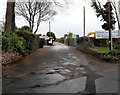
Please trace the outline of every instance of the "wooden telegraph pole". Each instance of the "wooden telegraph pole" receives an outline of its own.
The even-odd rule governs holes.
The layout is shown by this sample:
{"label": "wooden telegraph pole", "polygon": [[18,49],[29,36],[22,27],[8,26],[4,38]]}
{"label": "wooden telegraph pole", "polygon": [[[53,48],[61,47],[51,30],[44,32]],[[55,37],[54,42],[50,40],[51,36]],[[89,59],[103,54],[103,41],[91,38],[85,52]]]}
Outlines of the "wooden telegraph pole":
{"label": "wooden telegraph pole", "polygon": [[49,19],[49,26],[50,38],[51,36],[51,23]]}
{"label": "wooden telegraph pole", "polygon": [[83,15],[84,23],[83,21],[84,25],[83,23],[84,27],[83,25],[84,33],[84,38],[85,36],[85,23],[86,25],[85,20],[85,5],[83,8]]}
{"label": "wooden telegraph pole", "polygon": [[[120,21],[120,0],[118,2],[118,13],[119,23]],[[118,26],[120,27],[120,25]],[[118,29],[120,30],[120,28]]]}
{"label": "wooden telegraph pole", "polygon": [[113,49],[112,44],[112,38],[111,25],[111,19],[110,6],[110,0],[106,1],[108,2],[108,21],[109,33],[109,50],[111,51]]}
{"label": "wooden telegraph pole", "polygon": [[51,32],[51,22],[49,20],[49,32]]}

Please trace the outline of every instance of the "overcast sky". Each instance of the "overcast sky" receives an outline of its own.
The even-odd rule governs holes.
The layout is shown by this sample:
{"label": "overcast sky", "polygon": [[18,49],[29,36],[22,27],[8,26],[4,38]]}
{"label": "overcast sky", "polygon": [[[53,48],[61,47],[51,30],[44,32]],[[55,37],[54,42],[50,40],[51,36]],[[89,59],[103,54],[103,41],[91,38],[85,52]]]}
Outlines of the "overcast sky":
{"label": "overcast sky", "polygon": [[[67,9],[63,11],[59,12],[59,14],[54,17],[51,21],[51,28],[52,32],[54,32],[58,38],[64,36],[64,34],[68,33],[69,32],[73,32],[71,33],[77,34],[81,36],[83,36],[83,6],[87,7],[86,8],[86,36],[89,32],[93,32],[97,30],[102,30],[101,26],[102,22],[100,22],[100,19],[96,17],[94,10],[90,7],[90,3],[88,2],[83,1],[85,0],[74,0],[74,4],[73,4]],[[4,16],[5,16],[6,6],[6,0],[0,0],[0,21],[2,21]],[[46,34],[48,31],[48,21],[44,22],[41,22],[39,29],[37,33],[40,34]],[[19,17],[16,18],[16,23],[17,27],[22,27],[20,26],[28,25],[28,23],[23,19]]]}

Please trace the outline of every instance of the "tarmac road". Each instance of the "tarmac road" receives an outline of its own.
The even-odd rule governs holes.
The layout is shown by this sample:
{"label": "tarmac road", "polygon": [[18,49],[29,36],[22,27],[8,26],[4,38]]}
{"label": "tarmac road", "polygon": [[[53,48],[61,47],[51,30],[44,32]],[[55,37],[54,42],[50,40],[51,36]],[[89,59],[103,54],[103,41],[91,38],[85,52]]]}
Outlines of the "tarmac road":
{"label": "tarmac road", "polygon": [[21,60],[16,62],[17,65],[10,66],[6,68],[3,68],[3,74],[2,89],[3,93],[81,93],[84,95],[90,93],[111,93],[112,95],[116,93],[117,95],[118,91],[118,65],[116,64],[105,63],[105,62],[98,59],[96,59],[91,56],[82,53],[77,50],[73,47],[70,47],[63,44],[58,43],[54,43],[54,45],[52,46],[46,46],[42,49],[37,50],[37,51]]}

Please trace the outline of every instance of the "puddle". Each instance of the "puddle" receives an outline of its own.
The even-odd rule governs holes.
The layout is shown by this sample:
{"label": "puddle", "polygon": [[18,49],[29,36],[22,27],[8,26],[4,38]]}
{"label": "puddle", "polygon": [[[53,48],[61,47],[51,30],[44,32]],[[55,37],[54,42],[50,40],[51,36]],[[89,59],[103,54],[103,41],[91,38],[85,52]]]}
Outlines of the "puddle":
{"label": "puddle", "polygon": [[74,54],[68,54],[68,56],[72,56]]}
{"label": "puddle", "polygon": [[88,72],[83,71],[80,73],[85,74]]}
{"label": "puddle", "polygon": [[64,67],[55,67],[54,70],[64,69]]}
{"label": "puddle", "polygon": [[4,85],[3,93],[4,92],[8,92],[8,93],[12,91],[16,91],[14,90],[19,89],[30,88],[41,87],[49,85],[55,84],[59,82],[64,81],[66,78],[63,76],[59,74],[49,74],[45,75],[39,75],[35,76],[37,75],[29,77],[28,77],[22,80],[15,80],[18,81],[8,85]]}
{"label": "puddle", "polygon": [[45,88],[34,88],[33,91],[37,93],[77,93],[81,91],[84,91],[85,89],[86,83],[86,79],[88,78],[84,77],[81,77],[81,78],[69,80],[61,83],[62,84],[49,86]]}
{"label": "puddle", "polygon": [[77,56],[72,56],[72,59],[79,62],[82,61],[76,57]]}
{"label": "puddle", "polygon": [[76,64],[69,62],[65,62],[67,63],[63,63],[63,65],[76,65]]}
{"label": "puddle", "polygon": [[58,51],[62,49],[66,50],[70,48],[69,47],[62,44],[58,45],[57,45],[51,48],[52,49],[55,51]]}
{"label": "puddle", "polygon": [[71,76],[76,76],[80,74],[77,73],[75,74],[71,74]]}
{"label": "puddle", "polygon": [[72,72],[71,71],[67,69],[62,70],[58,71],[63,74],[67,74]]}
{"label": "puddle", "polygon": [[42,63],[44,65],[47,63],[44,63],[46,62]]}
{"label": "puddle", "polygon": [[48,71],[46,74],[53,74],[57,73],[66,74],[71,73],[71,71],[67,69],[65,69],[62,67],[57,67],[53,69]]}
{"label": "puddle", "polygon": [[83,67],[77,67],[76,70],[81,70],[82,71],[86,69]]}
{"label": "puddle", "polygon": [[63,63],[63,61],[59,61],[59,63]]}
{"label": "puddle", "polygon": [[50,70],[45,74],[52,74],[56,73],[56,70]]}
{"label": "puddle", "polygon": [[69,60],[65,58],[61,58],[65,61],[67,61]]}

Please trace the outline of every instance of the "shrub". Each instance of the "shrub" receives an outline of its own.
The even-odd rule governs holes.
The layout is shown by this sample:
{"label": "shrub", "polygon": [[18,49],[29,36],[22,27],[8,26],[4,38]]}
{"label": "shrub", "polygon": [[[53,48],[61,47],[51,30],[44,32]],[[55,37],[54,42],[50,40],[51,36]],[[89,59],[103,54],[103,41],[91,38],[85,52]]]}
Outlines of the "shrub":
{"label": "shrub", "polygon": [[115,45],[115,49],[120,51],[120,44],[116,44],[118,45]]}
{"label": "shrub", "polygon": [[89,37],[79,37],[78,39],[77,37],[77,42],[78,44],[82,44],[86,42],[87,42],[91,41],[89,39]]}
{"label": "shrub", "polygon": [[30,51],[31,52],[35,50],[36,50],[37,47],[35,41],[36,39],[37,41],[37,37],[31,33],[30,32],[18,31],[15,33],[19,36],[23,37],[25,40],[25,45],[26,49]]}
{"label": "shrub", "polygon": [[92,39],[88,37],[81,37],[77,38],[77,44],[80,45],[78,44],[83,45],[84,45],[88,47],[94,47],[94,45]]}
{"label": "shrub", "polygon": [[105,60],[112,61],[118,61],[119,59],[119,58],[110,54],[105,54],[104,57]]}
{"label": "shrub", "polygon": [[25,48],[31,52],[34,52],[32,51],[39,49],[37,48],[42,48],[44,44],[44,39],[40,39],[39,36],[30,32],[22,31],[16,31],[16,34],[19,36],[24,38],[25,40]]}
{"label": "shrub", "polygon": [[24,31],[30,31],[30,28],[28,26],[24,26],[20,28],[19,29],[19,30]]}
{"label": "shrub", "polygon": [[2,50],[7,52],[8,51],[14,51],[14,50],[22,54],[26,54],[26,50],[24,46],[24,41],[25,41],[22,37],[18,37],[15,33],[9,34],[4,33],[2,37]]}
{"label": "shrub", "polygon": [[57,42],[64,43],[64,37],[59,38],[61,39],[57,39]]}
{"label": "shrub", "polygon": [[2,36],[2,50],[7,52],[12,51],[16,51],[23,55],[25,55],[29,54],[34,51],[38,49],[39,48],[43,48],[44,43],[44,39],[40,39],[38,35],[33,34],[30,32],[21,31],[17,31],[17,32],[9,34],[7,34],[4,32]]}
{"label": "shrub", "polygon": [[43,48],[43,47],[45,44],[45,39],[43,38],[39,38],[39,48]]}
{"label": "shrub", "polygon": [[112,50],[111,52],[107,53],[104,55],[104,59],[110,61],[114,61],[118,62],[120,59],[120,52],[117,50]]}

